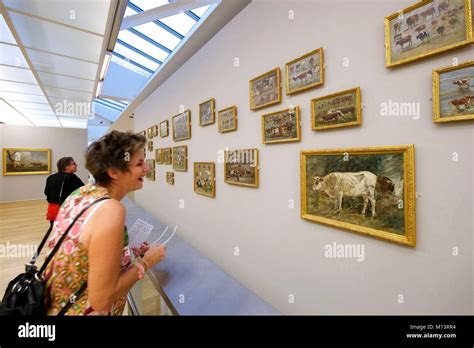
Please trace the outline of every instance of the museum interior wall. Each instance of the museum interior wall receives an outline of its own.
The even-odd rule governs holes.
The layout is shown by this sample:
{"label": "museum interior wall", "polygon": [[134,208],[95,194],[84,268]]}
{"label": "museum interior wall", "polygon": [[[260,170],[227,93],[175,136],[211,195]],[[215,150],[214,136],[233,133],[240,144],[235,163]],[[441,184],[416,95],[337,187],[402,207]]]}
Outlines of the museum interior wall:
{"label": "museum interior wall", "polygon": [[[78,164],[78,169],[76,173],[86,184],[88,175],[85,166],[85,160],[84,155],[87,148],[87,129],[82,129],[20,126],[0,124],[0,146],[3,148],[51,148],[51,174],[57,172],[56,162],[62,157],[73,157]],[[24,200],[45,199],[44,190],[47,174],[39,174],[37,175],[24,175],[6,176],[2,175],[0,178],[0,191],[1,193],[0,202],[20,201]]]}
{"label": "museum interior wall", "polygon": [[[473,47],[469,46],[390,69],[385,68],[384,17],[411,5],[413,1],[263,1],[254,0],[135,110],[134,127],[138,133],[187,109],[191,110],[192,138],[174,143],[171,136],[153,139],[155,149],[183,145],[188,145],[188,171],[175,173],[175,185],[166,184],[166,172],[173,171],[171,165],[156,165],[156,181],[146,181],[143,190],[136,192],[136,202],[164,224],[176,229],[179,235],[278,310],[286,314],[473,314],[473,200],[474,124],[470,121],[435,124],[432,119],[432,70],[453,65],[453,58],[461,63],[473,59]],[[300,151],[304,150],[415,144],[416,195],[416,247],[411,247],[304,220],[300,217]],[[356,87],[361,88],[362,122],[360,126],[318,131],[311,131],[310,99]],[[285,63],[320,47],[324,48],[325,81],[322,86],[290,96],[285,94]],[[226,149],[258,148],[259,152],[259,188],[252,188],[225,184],[222,151]],[[301,142],[262,145],[261,115],[288,108],[292,104],[301,109]],[[251,112],[249,101],[249,80],[277,67],[282,68],[283,102]],[[215,97],[216,111],[236,105],[238,118],[238,131],[219,133],[216,124],[200,128],[198,120],[198,104]],[[213,199],[193,192],[193,162],[216,162],[216,195]],[[364,249],[361,257],[328,257],[327,249],[338,245],[354,245]],[[383,109],[400,103],[410,103],[414,108],[410,115],[384,114]],[[6,144],[21,146],[8,135]],[[147,158],[154,158],[154,152],[147,151]],[[23,178],[3,178],[2,180],[19,180]]]}

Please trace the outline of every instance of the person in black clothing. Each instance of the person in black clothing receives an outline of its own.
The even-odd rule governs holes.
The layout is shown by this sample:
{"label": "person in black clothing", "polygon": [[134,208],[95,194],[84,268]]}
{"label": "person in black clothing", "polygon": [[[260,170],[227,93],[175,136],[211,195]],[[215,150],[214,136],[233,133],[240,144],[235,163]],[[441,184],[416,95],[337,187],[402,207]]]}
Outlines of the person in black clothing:
{"label": "person in black clothing", "polygon": [[84,186],[84,184],[81,179],[74,174],[77,170],[77,164],[72,157],[64,157],[58,160],[57,165],[58,172],[49,176],[47,179],[44,192],[47,198],[48,204],[46,219],[50,221],[51,226],[52,226],[59,211],[60,206],[69,195],[78,188]]}

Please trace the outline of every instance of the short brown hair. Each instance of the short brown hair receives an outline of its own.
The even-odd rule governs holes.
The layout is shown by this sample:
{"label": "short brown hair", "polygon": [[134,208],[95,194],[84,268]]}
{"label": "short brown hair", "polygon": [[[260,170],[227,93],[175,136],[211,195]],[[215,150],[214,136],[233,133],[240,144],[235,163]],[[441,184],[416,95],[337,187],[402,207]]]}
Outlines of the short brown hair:
{"label": "short brown hair", "polygon": [[131,157],[136,151],[144,148],[146,141],[146,137],[142,135],[129,132],[122,132],[114,130],[91,144],[88,148],[86,154],[86,167],[92,175],[97,183],[104,186],[108,186],[113,179],[107,174],[107,169],[114,168],[124,172],[129,172],[128,163]]}
{"label": "short brown hair", "polygon": [[58,172],[63,172],[70,163],[74,161],[72,157],[63,157],[58,160],[57,165]]}

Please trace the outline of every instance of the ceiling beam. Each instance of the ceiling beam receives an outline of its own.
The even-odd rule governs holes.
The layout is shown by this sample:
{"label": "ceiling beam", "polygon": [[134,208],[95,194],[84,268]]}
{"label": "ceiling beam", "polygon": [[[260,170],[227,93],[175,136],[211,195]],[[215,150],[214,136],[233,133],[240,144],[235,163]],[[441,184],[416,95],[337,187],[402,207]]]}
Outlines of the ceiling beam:
{"label": "ceiling beam", "polygon": [[124,18],[124,19],[120,28],[122,30],[127,29],[159,19],[167,17],[200,7],[213,4],[220,2],[220,0],[177,0],[175,2],[161,6]]}

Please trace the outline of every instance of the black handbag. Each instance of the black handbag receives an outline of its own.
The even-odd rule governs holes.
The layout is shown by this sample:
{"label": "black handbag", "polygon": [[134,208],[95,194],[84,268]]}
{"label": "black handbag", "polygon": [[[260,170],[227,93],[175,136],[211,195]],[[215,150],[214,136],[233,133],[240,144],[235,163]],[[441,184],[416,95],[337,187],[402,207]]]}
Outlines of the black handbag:
{"label": "black handbag", "polygon": [[[70,230],[82,214],[93,205],[110,197],[104,197],[95,201],[88,206],[82,209],[58,241],[55,246],[46,259],[39,271],[35,265],[36,260],[49,236],[53,226],[50,226],[31,261],[25,265],[25,272],[14,278],[8,285],[0,306],[0,315],[7,316],[23,316],[27,315],[38,316],[45,316],[46,312],[44,295],[46,290],[45,281],[42,275],[44,271],[60,247]],[[84,282],[81,286],[79,290],[70,296],[69,300],[58,314],[59,316],[65,314],[85,290],[88,282]]]}

